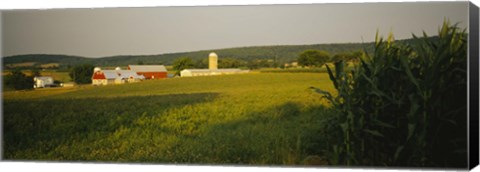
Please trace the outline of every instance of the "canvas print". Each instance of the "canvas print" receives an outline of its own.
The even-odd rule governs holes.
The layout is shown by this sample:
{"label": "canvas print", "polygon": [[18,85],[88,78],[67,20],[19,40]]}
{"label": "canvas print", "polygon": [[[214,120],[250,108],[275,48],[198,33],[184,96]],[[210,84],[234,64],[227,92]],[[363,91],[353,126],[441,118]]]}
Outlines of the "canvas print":
{"label": "canvas print", "polygon": [[2,159],[6,161],[122,163],[157,164],[187,164],[249,166],[433,168],[467,169],[467,92],[468,10],[471,4],[467,2],[414,2],[410,3],[371,3],[168,7],[72,9],[26,10],[2,10],[2,121]]}

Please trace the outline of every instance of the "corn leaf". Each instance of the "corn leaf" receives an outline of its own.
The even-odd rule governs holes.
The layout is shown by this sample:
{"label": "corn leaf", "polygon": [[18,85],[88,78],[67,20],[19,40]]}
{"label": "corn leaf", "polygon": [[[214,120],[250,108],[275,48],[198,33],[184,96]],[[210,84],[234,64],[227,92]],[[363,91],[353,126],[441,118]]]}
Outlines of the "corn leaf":
{"label": "corn leaf", "polygon": [[364,129],[363,131],[367,133],[371,134],[375,136],[382,137],[384,137],[380,132],[372,130]]}

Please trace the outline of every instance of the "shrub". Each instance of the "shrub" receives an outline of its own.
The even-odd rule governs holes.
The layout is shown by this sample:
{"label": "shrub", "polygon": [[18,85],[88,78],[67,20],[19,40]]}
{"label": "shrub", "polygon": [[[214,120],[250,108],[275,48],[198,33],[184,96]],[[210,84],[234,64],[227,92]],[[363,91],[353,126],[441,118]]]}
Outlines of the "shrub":
{"label": "shrub", "polygon": [[357,58],[358,59],[362,56],[363,52],[361,51],[354,51],[356,52],[347,53],[345,52],[336,54],[332,57],[331,61],[334,62],[344,61],[348,62],[353,61],[357,62]]}
{"label": "shrub", "polygon": [[334,96],[325,91],[314,88],[331,102],[337,114],[331,117],[325,131],[327,136],[329,157],[333,164],[352,165],[399,166],[442,167],[466,167],[467,158],[466,111],[467,88],[466,83],[467,47],[465,31],[460,31],[457,26],[444,22],[443,26],[439,32],[439,40],[430,40],[426,34],[421,38],[413,35],[415,41],[411,44],[401,45],[395,43],[391,34],[387,40],[377,37],[375,43],[375,49],[372,57],[365,53],[360,59],[360,63],[352,70],[348,71],[344,69],[344,61],[336,62],[334,73],[327,64],[329,75],[339,95]]}
{"label": "shrub", "polygon": [[14,69],[11,74],[5,76],[5,85],[8,87],[13,88],[16,90],[20,90],[33,89],[33,83],[34,85],[33,78],[34,77],[27,76],[18,69]]}
{"label": "shrub", "polygon": [[327,62],[330,58],[330,57],[329,53],[325,51],[313,50],[306,50],[299,55],[298,60],[299,65],[304,66],[321,66]]}
{"label": "shrub", "polygon": [[94,66],[90,64],[85,64],[81,65],[78,65],[72,68],[69,73],[70,78],[72,78],[75,83],[80,84],[85,84],[90,83],[92,82],[92,78]]}
{"label": "shrub", "polygon": [[194,67],[194,64],[191,58],[187,57],[183,57],[176,59],[173,63],[173,68],[176,72],[175,75],[180,76],[180,71]]}

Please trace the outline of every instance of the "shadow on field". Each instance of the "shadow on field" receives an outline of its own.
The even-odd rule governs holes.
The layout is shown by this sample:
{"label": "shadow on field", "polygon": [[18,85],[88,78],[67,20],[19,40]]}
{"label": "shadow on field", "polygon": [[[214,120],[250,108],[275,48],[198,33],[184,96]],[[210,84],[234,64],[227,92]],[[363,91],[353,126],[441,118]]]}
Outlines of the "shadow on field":
{"label": "shadow on field", "polygon": [[[3,106],[3,137],[4,159],[9,160],[57,160],[68,159],[70,158],[60,157],[51,154],[52,150],[57,148],[60,145],[67,145],[76,142],[84,142],[88,145],[88,142],[100,139],[111,134],[123,126],[129,126],[140,117],[151,116],[155,116],[163,113],[172,108],[212,101],[218,96],[218,93],[194,93],[190,94],[177,94],[142,96],[119,97],[107,98],[85,98],[30,100],[12,100],[4,101]],[[76,153],[73,151],[71,156],[74,158]]]}
{"label": "shadow on field", "polygon": [[[305,158],[311,155],[320,155],[322,147],[319,144],[322,137],[319,133],[325,115],[329,115],[329,111],[325,106],[309,107],[305,107],[299,104],[288,102],[281,105],[270,108],[266,110],[249,112],[244,118],[208,125],[205,130],[206,132],[199,137],[183,137],[179,143],[171,151],[172,157],[166,157],[171,162],[187,164],[237,165],[283,165],[295,166],[312,165],[304,162]],[[324,164],[314,164],[317,165],[326,165],[326,161],[323,161]]]}
{"label": "shadow on field", "polygon": [[322,145],[317,145],[322,137],[319,133],[325,116],[329,114],[329,110],[322,106],[310,106],[289,102],[261,110],[250,109],[238,114],[208,114],[209,111],[192,115],[186,111],[179,111],[175,108],[185,108],[189,110],[198,110],[189,105],[210,102],[218,97],[219,93],[198,93],[194,94],[179,94],[112,98],[70,99],[56,99],[45,101],[9,101],[4,103],[4,159],[9,160],[105,162],[128,163],[196,164],[231,165],[303,165],[305,158],[313,154],[318,156]]}

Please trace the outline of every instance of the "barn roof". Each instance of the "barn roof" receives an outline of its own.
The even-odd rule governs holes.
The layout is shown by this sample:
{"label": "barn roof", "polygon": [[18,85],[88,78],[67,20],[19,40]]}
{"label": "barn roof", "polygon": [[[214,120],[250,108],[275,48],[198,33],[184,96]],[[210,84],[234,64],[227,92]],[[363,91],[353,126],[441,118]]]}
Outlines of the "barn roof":
{"label": "barn roof", "polygon": [[129,69],[136,72],[167,72],[167,70],[164,65],[128,65]]}
{"label": "barn roof", "polygon": [[41,80],[48,79],[52,79],[52,77],[50,76],[37,76],[33,78],[35,78]]}
{"label": "barn roof", "polygon": [[208,72],[211,70],[207,69],[183,69],[185,70],[181,70],[183,71],[198,72]]}
{"label": "barn roof", "polygon": [[193,73],[198,72],[238,72],[243,71],[245,70],[237,69],[218,69],[214,70],[206,69],[185,69],[181,71],[189,71]]}
{"label": "barn roof", "polygon": [[132,77],[136,79],[144,79],[146,78],[142,75],[138,75],[135,71],[127,70],[103,70],[100,72],[103,72],[107,80],[108,79],[113,79],[120,78],[124,79]]}
{"label": "barn roof", "polygon": [[36,81],[40,80],[46,82],[44,81],[49,81],[53,80],[53,77],[49,76],[37,76],[32,80]]}

